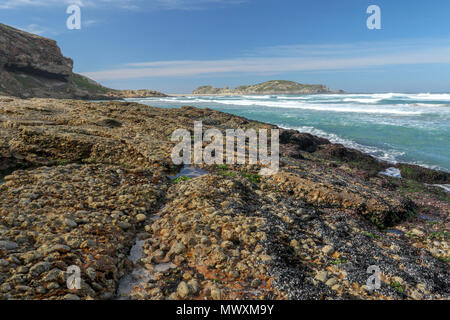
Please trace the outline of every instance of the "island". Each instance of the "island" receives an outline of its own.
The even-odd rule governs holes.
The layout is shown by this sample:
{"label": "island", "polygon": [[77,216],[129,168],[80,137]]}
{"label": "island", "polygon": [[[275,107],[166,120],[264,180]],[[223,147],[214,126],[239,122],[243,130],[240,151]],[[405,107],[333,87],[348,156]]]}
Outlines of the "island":
{"label": "island", "polygon": [[279,94],[291,95],[308,94],[319,94],[342,93],[346,93],[342,90],[335,90],[337,91],[330,90],[324,85],[301,84],[293,81],[281,80],[273,80],[253,85],[245,85],[239,86],[234,89],[230,89],[229,87],[219,88],[215,88],[208,85],[199,87],[192,92],[192,94],[199,95],[256,95]]}

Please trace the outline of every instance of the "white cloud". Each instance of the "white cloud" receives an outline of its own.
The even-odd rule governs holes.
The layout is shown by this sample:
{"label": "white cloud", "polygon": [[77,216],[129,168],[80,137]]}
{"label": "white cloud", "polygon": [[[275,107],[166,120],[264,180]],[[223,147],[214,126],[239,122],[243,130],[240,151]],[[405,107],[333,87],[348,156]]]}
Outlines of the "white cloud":
{"label": "white cloud", "polygon": [[138,63],[128,63],[120,68],[93,72],[87,72],[83,74],[97,80],[107,80],[132,79],[158,77],[176,77],[233,73],[260,74],[277,74],[297,71],[321,71],[342,70],[399,65],[430,64],[441,63],[450,64],[450,41],[441,40],[438,44],[425,41],[405,42],[407,41],[368,43],[282,46],[261,49],[257,52],[252,52],[237,58],[216,60],[191,60],[157,61]]}
{"label": "white cloud", "polygon": [[0,9],[11,9],[23,7],[33,7],[54,6],[67,5],[72,4],[76,4],[84,7],[85,3],[89,3],[92,1],[72,0],[0,0]]}
{"label": "white cloud", "polygon": [[42,36],[55,36],[61,33],[56,30],[36,23],[32,23],[25,26],[21,25],[12,25],[14,28],[28,32],[34,34]]}
{"label": "white cloud", "polygon": [[48,31],[46,28],[36,24],[31,24],[22,30],[28,31],[27,32],[39,35],[41,35]]}
{"label": "white cloud", "polygon": [[222,7],[230,5],[239,4],[247,2],[247,0],[154,0],[149,2],[153,5],[155,9],[172,10],[200,10],[205,9],[209,7],[214,6]]}
{"label": "white cloud", "polygon": [[122,9],[134,10],[138,9],[149,10],[197,10],[206,9],[210,7],[220,7],[247,2],[249,0],[0,0],[0,9],[11,9],[27,7],[49,7],[66,6],[70,4],[75,4],[86,7],[96,7],[113,6]]}

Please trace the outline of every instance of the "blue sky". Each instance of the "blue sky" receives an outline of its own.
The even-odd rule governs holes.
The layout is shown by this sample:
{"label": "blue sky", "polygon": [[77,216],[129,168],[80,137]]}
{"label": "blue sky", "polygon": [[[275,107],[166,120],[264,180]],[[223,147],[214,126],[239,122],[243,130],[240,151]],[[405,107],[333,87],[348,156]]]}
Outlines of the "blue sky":
{"label": "blue sky", "polygon": [[[64,54],[75,61],[74,71],[84,74],[110,87],[125,89],[149,88],[169,93],[186,93],[198,86],[208,84],[220,87],[255,83],[273,79],[284,79],[307,83],[325,84],[332,89],[343,89],[350,92],[450,92],[450,0],[394,0],[180,0],[0,0],[0,22],[57,40]],[[82,30],[67,30],[66,25],[66,9],[72,2],[81,6]],[[366,27],[367,7],[374,4],[381,8],[382,30],[370,30]]]}

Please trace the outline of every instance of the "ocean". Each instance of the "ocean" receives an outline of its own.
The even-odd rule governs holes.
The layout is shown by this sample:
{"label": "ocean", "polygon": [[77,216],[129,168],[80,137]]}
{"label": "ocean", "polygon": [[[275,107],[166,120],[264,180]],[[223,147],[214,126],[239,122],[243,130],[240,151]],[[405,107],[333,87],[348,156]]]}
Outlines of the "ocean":
{"label": "ocean", "polygon": [[332,143],[340,143],[346,146],[360,150],[377,158],[394,163],[399,162],[410,163],[450,172],[450,94],[434,94],[426,93],[418,94],[385,93],[381,94],[331,94],[307,95],[218,96],[185,96],[137,99],[125,99],[156,107],[175,108],[187,105],[203,108],[209,108],[264,122],[272,123],[281,127],[295,129],[329,139]]}

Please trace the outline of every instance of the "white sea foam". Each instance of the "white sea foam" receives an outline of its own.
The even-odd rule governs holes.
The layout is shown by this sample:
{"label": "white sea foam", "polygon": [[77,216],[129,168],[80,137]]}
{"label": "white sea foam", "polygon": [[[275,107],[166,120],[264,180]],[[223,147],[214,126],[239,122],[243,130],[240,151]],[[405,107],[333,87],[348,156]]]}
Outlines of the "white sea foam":
{"label": "white sea foam", "polygon": [[445,190],[445,192],[450,194],[450,184],[435,184],[432,186],[436,186],[441,188]]}
{"label": "white sea foam", "polygon": [[369,103],[374,104],[372,103],[377,103],[383,100],[384,99],[374,98],[346,98],[342,100],[345,102],[354,102],[365,103]]}
{"label": "white sea foam", "polygon": [[422,111],[410,111],[401,109],[397,109],[389,107],[375,107],[365,108],[357,105],[325,104],[318,104],[298,102],[270,101],[241,99],[243,100],[213,100],[209,101],[219,104],[230,105],[253,106],[257,106],[277,108],[303,109],[308,110],[325,111],[347,113],[364,113],[379,114],[410,115],[418,115],[422,114]]}
{"label": "white sea foam", "polygon": [[397,178],[402,178],[401,175],[401,171],[397,168],[393,167],[389,167],[391,168],[388,168],[384,171],[380,172],[381,175],[384,175]]}
{"label": "white sea foam", "polygon": [[424,93],[420,93],[422,94],[410,95],[409,94],[409,98],[413,100],[424,100],[443,101],[450,101],[450,94],[438,94]]}

